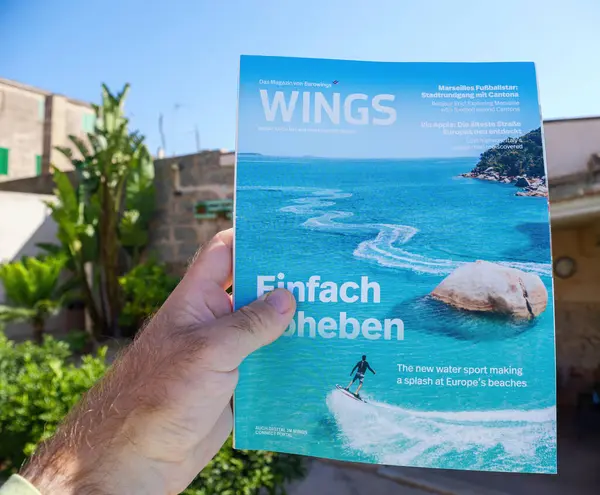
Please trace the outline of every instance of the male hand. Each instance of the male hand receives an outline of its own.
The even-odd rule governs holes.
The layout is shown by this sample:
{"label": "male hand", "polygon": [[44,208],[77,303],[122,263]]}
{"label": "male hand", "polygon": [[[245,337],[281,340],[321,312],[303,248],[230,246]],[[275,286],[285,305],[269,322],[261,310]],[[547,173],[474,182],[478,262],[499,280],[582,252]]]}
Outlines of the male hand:
{"label": "male hand", "polygon": [[175,494],[183,491],[220,448],[232,430],[231,398],[238,379],[238,366],[248,354],[278,338],[288,326],[295,311],[295,302],[289,291],[278,289],[234,313],[226,289],[231,285],[233,232],[229,230],[216,235],[192,264],[184,278],[163,306],[103,379],[87,394],[82,402],[69,416],[53,438],[40,448],[21,474],[32,482],[44,494],[118,494]]}

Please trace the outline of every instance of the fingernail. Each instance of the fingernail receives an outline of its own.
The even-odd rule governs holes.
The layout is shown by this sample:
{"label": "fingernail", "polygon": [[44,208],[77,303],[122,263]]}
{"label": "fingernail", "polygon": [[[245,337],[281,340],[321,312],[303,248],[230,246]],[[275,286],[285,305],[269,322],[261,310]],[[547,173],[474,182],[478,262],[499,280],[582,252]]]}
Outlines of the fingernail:
{"label": "fingernail", "polygon": [[265,302],[270,305],[274,307],[280,314],[284,314],[288,312],[292,307],[292,303],[290,294],[286,290],[282,289],[278,289],[268,293],[265,298]]}

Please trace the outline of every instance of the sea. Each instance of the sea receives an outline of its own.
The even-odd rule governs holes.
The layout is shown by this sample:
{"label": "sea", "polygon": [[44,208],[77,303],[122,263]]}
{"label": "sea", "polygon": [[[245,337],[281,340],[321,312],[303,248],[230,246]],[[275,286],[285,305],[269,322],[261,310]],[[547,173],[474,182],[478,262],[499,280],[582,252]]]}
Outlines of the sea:
{"label": "sea", "polygon": [[[325,281],[359,281],[364,275],[381,286],[380,303],[299,303],[297,309],[318,320],[327,316],[336,318],[342,312],[359,320],[401,318],[404,323],[404,340],[283,337],[248,357],[240,368],[240,380],[235,397],[235,448],[268,450],[367,463],[454,469],[555,473],[557,458],[556,433],[554,317],[548,203],[545,198],[517,197],[514,185],[460,177],[474,167],[477,158],[425,159],[334,159],[309,157],[295,158],[239,154],[236,174],[235,261],[234,297],[236,309],[256,299],[256,275],[284,275],[286,281],[306,281],[313,274]],[[430,298],[429,293],[459,265],[479,260],[494,262],[539,275],[549,294],[547,309],[533,321],[514,321],[508,318],[456,310]],[[360,395],[366,402],[356,401],[335,388],[349,385],[352,369],[364,353],[376,374],[367,371]],[[520,386],[447,385],[448,377],[463,380],[489,378],[520,381]],[[437,369],[444,366],[481,369],[469,377]],[[505,366],[516,374],[492,377],[482,371]],[[405,379],[431,377],[434,384],[407,384]],[[415,373],[416,366],[431,367],[426,374]]]}

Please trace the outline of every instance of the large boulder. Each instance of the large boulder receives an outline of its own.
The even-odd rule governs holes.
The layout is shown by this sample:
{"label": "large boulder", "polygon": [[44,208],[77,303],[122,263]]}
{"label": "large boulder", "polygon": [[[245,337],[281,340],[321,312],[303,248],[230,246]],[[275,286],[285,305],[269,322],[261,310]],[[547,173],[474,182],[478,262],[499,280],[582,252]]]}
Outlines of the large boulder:
{"label": "large boulder", "polygon": [[518,187],[523,188],[528,187],[531,185],[525,177],[517,177],[516,179],[515,186]]}
{"label": "large boulder", "polygon": [[539,315],[547,308],[548,294],[544,284],[538,275],[486,261],[478,261],[465,264],[456,269],[439,284],[431,294],[433,298],[460,309],[472,311],[496,313],[508,315],[518,318],[529,319]]}

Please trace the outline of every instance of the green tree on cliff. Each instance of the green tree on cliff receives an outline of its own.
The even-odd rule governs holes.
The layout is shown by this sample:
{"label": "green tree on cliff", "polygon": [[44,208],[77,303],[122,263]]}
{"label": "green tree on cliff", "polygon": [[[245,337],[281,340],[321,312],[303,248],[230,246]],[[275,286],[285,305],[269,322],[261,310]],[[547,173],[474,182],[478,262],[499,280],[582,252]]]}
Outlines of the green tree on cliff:
{"label": "green tree on cliff", "polygon": [[[501,175],[511,177],[523,175],[530,177],[541,177],[545,175],[543,156],[543,149],[541,133],[541,127],[531,131],[518,139],[510,138],[489,149],[481,154],[479,161],[471,173],[479,174],[491,167]],[[509,149],[516,144],[520,144],[524,147],[521,149]]]}

